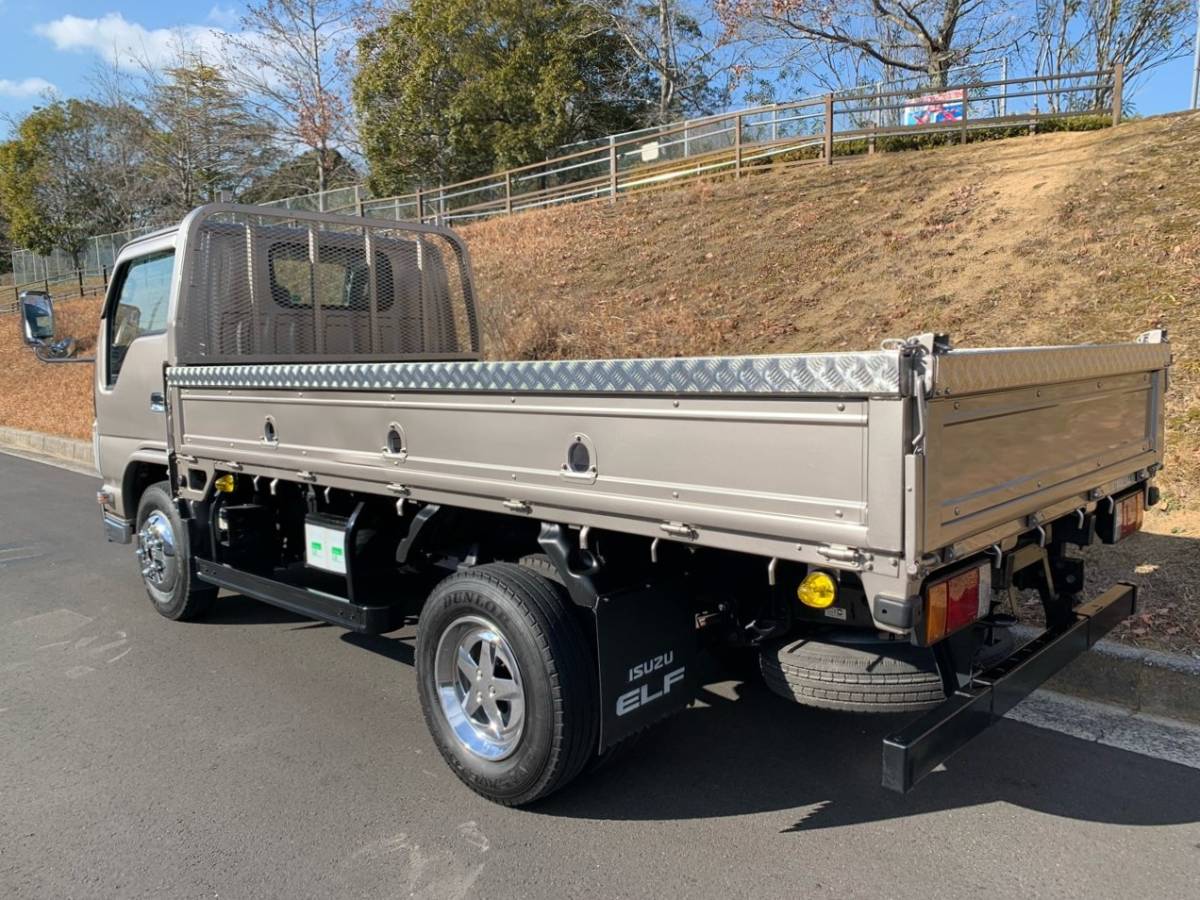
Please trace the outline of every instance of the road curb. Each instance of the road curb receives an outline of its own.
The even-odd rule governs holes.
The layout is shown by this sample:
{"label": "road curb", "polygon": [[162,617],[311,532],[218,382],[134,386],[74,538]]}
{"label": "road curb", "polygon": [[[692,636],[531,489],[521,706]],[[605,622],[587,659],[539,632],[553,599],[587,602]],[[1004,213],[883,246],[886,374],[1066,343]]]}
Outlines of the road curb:
{"label": "road curb", "polygon": [[[1047,690],[1117,706],[1157,717],[1200,725],[1200,659],[1177,654],[1126,646],[1110,641],[1101,641],[1044,684]],[[1039,629],[1015,625],[1014,632],[1019,641],[1023,642],[1039,634]]]}
{"label": "road curb", "polygon": [[91,442],[37,432],[0,426],[0,449],[13,451],[18,454],[91,472],[95,469]]}

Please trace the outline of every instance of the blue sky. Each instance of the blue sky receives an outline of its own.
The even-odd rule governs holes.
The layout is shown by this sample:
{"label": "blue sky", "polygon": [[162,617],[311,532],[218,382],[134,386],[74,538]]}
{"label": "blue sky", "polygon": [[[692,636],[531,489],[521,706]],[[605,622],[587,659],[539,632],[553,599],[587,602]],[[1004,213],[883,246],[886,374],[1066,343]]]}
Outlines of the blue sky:
{"label": "blue sky", "polygon": [[[104,58],[112,59],[115,47],[142,58],[162,60],[169,51],[172,31],[182,28],[197,39],[204,39],[204,33],[215,28],[236,28],[242,4],[225,0],[169,0],[157,2],[130,0],[91,2],[87,0],[0,0],[0,41],[4,41],[0,59],[0,114],[18,114],[39,102],[42,91],[51,84],[62,96],[80,95],[88,91],[87,77]],[[126,55],[126,65],[134,64]]]}
{"label": "blue sky", "polygon": [[[127,56],[160,60],[167,57],[173,32],[182,29],[193,41],[217,43],[208,33],[213,29],[236,29],[242,4],[231,0],[131,0],[90,2],[86,0],[0,0],[0,33],[4,48],[0,55],[0,115],[17,115],[39,102],[39,95],[52,85],[64,97],[86,93],[88,75],[104,57],[112,58],[114,48]],[[1184,108],[1189,101],[1191,56],[1161,67],[1143,78],[1131,100],[1139,113],[1150,114]]]}

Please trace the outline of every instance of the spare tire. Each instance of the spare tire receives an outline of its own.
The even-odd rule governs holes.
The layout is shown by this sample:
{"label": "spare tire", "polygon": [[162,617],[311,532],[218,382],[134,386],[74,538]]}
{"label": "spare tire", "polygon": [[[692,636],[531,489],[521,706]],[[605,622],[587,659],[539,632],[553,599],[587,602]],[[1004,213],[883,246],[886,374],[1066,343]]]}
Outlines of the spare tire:
{"label": "spare tire", "polygon": [[[946,699],[931,650],[895,640],[871,638],[837,642],[807,638],[788,640],[763,648],[760,654],[760,666],[766,684],[773,692],[800,704],[819,708],[861,712],[897,712],[926,710]],[[987,668],[1013,653],[1014,641],[1008,628],[995,628],[991,643],[981,648],[976,660],[976,667]]]}

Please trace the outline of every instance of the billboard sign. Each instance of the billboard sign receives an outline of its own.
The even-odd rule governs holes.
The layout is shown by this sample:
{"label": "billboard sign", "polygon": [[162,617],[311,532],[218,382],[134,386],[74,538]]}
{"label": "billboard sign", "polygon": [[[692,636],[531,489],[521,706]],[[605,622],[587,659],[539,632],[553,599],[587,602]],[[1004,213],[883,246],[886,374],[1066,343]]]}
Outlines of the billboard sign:
{"label": "billboard sign", "polygon": [[965,89],[957,89],[931,94],[923,95],[904,107],[903,114],[903,125],[908,126],[921,126],[963,121],[965,101]]}

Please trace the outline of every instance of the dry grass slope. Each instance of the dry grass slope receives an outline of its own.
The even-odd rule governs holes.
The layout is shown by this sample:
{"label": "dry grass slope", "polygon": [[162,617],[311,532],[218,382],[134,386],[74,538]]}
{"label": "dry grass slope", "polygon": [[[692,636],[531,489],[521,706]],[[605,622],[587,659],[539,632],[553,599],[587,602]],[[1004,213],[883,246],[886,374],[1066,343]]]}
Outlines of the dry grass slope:
{"label": "dry grass slope", "polygon": [[[846,161],[828,170],[815,167],[650,193],[622,200],[570,206],[472,225],[465,229],[477,270],[490,358],[556,358],[776,352],[873,347],[883,339],[934,330],[949,332],[960,346],[1125,340],[1159,324],[1170,327],[1176,358],[1168,411],[1168,467],[1162,480],[1167,510],[1150,516],[1146,534],[1117,551],[1097,554],[1096,578],[1132,577],[1148,586],[1143,614],[1121,630],[1124,639],[1180,649],[1200,646],[1200,337],[1200,114],[1135,121],[1107,131],[1057,134]],[[86,438],[91,416],[90,366],[45,367],[18,343],[14,320],[0,322],[0,423]],[[98,303],[88,300],[63,304],[62,329],[91,345]]]}

